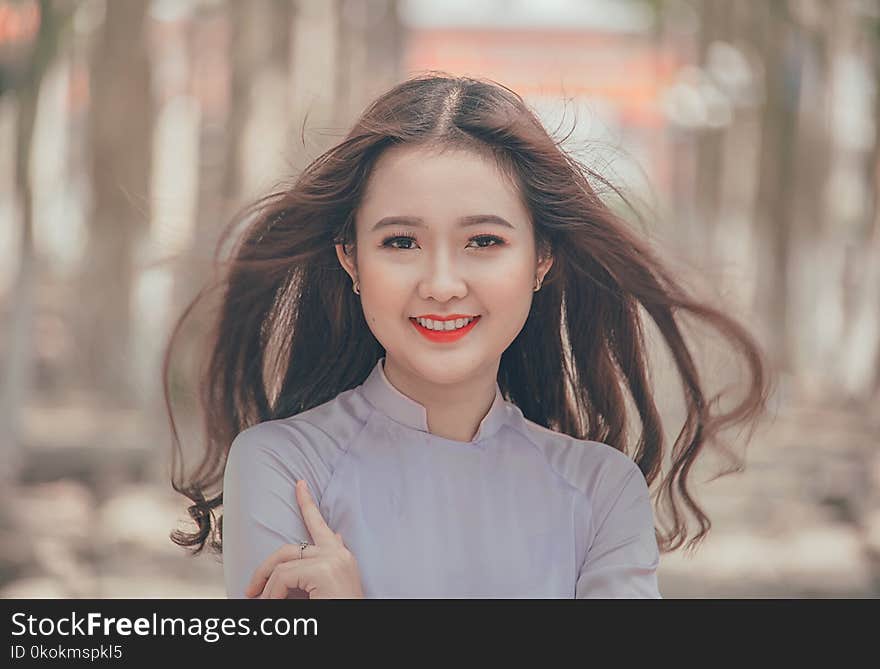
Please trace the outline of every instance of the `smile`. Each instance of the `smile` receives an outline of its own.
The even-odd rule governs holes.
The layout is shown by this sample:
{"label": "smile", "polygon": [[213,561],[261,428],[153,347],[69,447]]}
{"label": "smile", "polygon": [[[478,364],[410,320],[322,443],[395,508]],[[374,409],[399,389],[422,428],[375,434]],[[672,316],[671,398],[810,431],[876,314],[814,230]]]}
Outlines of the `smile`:
{"label": "smile", "polygon": [[480,320],[481,316],[476,316],[461,327],[449,330],[443,329],[434,330],[424,326],[415,318],[409,318],[410,321],[420,334],[430,341],[435,342],[446,343],[456,341],[464,336],[473,329]]}

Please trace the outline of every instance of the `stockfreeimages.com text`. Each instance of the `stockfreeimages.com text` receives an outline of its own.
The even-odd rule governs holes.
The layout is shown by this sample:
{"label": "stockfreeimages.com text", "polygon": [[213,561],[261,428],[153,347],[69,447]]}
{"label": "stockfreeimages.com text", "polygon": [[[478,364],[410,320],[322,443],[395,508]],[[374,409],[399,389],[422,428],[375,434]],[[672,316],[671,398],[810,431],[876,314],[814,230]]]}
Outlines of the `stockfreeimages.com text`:
{"label": "stockfreeimages.com text", "polygon": [[82,617],[73,611],[69,617],[52,618],[48,617],[37,618],[22,612],[12,614],[13,636],[75,636],[114,635],[129,636],[133,634],[140,636],[197,636],[210,643],[216,642],[223,636],[261,635],[266,636],[312,635],[317,636],[317,620],[313,618],[263,618],[252,628],[250,618],[172,618],[160,617],[154,612],[150,618],[104,617],[101,613],[91,612]]}

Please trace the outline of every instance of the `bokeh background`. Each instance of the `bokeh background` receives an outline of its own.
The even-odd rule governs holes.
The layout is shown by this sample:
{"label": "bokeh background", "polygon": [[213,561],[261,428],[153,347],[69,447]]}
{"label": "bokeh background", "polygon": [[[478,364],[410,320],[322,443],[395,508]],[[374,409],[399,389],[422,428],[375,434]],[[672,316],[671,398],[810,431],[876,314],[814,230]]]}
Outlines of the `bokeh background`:
{"label": "bokeh background", "polygon": [[[630,209],[610,190],[602,196],[653,241],[687,286],[722,303],[755,333],[773,366],[774,386],[768,414],[753,435],[728,434],[729,444],[743,456],[743,471],[710,481],[708,468],[693,490],[713,520],[713,530],[696,552],[663,555],[659,576],[664,597],[877,597],[880,592],[880,217],[877,194],[880,153],[880,1],[874,0],[109,0],[0,0],[0,597],[223,597],[222,564],[209,552],[192,558],[167,537],[176,527],[188,527],[187,502],[170,487],[171,438],[161,387],[161,357],[173,322],[208,277],[218,233],[239,208],[286,180],[337,141],[370,98],[412,74],[432,69],[493,79],[521,93],[576,157],[620,186],[636,206]],[[198,325],[184,336],[182,360],[172,366],[177,421],[195,427],[192,379],[183,373],[200,335]],[[653,372],[670,439],[681,429],[680,388],[659,345]],[[707,383],[736,381],[735,361],[708,331],[696,336]],[[184,431],[190,467],[199,448],[197,430]]]}

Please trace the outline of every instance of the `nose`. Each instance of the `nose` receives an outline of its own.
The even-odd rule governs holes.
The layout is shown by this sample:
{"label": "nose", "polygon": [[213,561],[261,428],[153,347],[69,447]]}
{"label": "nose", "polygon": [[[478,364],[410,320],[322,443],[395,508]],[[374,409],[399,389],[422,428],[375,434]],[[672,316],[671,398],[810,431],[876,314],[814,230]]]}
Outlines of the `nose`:
{"label": "nose", "polygon": [[467,292],[467,283],[460,266],[453,254],[439,247],[429,261],[419,284],[419,294],[421,298],[426,300],[431,298],[439,302],[446,302],[451,299],[464,297]]}

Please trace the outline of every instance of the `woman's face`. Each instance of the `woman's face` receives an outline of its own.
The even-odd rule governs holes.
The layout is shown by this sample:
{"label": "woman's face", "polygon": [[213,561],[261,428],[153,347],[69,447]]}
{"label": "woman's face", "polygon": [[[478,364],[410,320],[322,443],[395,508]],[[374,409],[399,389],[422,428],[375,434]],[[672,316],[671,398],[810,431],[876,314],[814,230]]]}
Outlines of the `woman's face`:
{"label": "woman's face", "polygon": [[[356,214],[356,262],[337,245],[337,255],[354,282],[357,278],[366,323],[387,352],[387,359],[421,377],[442,384],[463,380],[482,370],[497,370],[501,355],[521,331],[530,309],[536,277],[543,279],[553,260],[538,262],[529,214],[516,190],[494,163],[476,153],[462,150],[435,151],[419,147],[395,147],[384,151],[374,167],[361,205]],[[441,316],[460,314],[479,317],[466,334],[451,341],[436,341],[423,335],[412,319],[431,314]]]}

